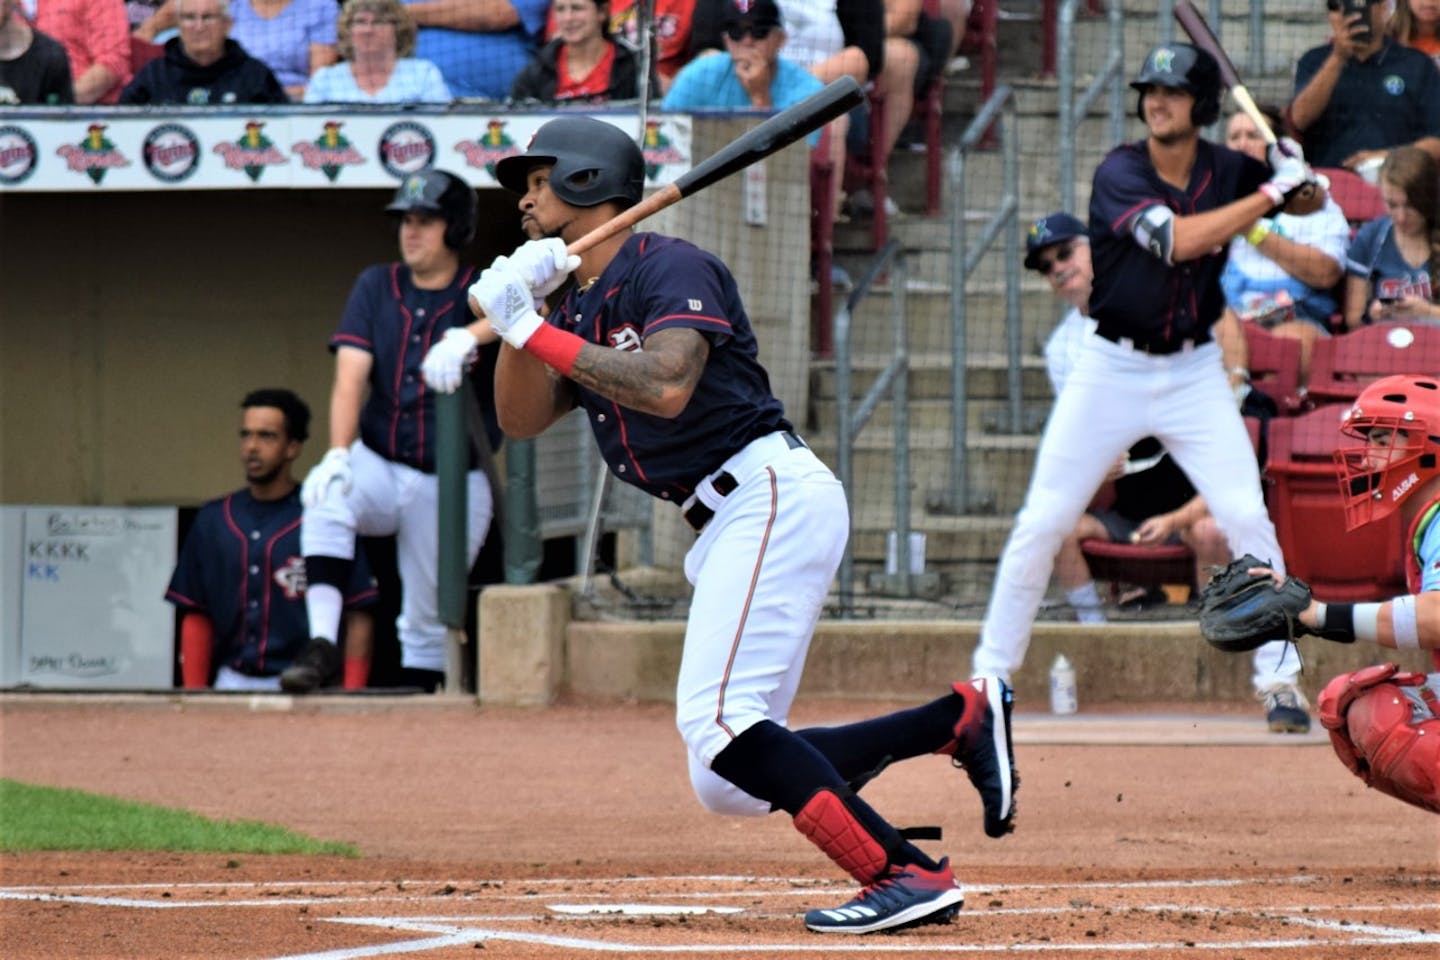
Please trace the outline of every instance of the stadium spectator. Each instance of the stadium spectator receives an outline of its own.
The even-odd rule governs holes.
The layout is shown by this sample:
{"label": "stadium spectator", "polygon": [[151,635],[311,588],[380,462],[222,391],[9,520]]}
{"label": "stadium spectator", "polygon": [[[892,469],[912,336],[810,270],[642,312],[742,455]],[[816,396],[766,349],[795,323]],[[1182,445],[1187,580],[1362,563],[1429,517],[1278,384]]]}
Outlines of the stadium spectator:
{"label": "stadium spectator", "polygon": [[[310,412],[306,404],[289,389],[260,389],[248,394],[241,402],[240,451],[247,486],[202,505],[187,535],[165,597],[181,612],[181,665],[183,686],[192,690],[213,685],[217,689],[280,690],[280,675],[310,641],[305,606],[306,582],[300,544],[301,505],[293,468],[307,438]],[[377,600],[374,582],[364,561],[353,566],[345,599],[347,611],[346,655],[368,667],[346,676],[346,688],[364,688],[373,641],[373,621],[365,609]]]}
{"label": "stadium spectator", "polygon": [[1380,169],[1380,190],[1388,213],[1360,227],[1350,247],[1347,262],[1345,321],[1349,328],[1378,321],[1413,320],[1440,325],[1440,306],[1437,302],[1436,278],[1440,278],[1440,167],[1428,152],[1412,146],[1393,149]]}
{"label": "stadium spectator", "polygon": [[53,38],[34,29],[17,10],[20,0],[0,0],[0,105],[38,104],[45,105],[58,105],[74,103],[73,85],[68,59],[63,45]]}
{"label": "stadium spectator", "polygon": [[405,0],[408,10],[419,27],[416,55],[438,65],[452,95],[458,98],[480,98],[499,101],[509,96],[515,78],[530,60],[535,48],[535,39],[543,28],[550,0]]}
{"label": "stadium spectator", "polygon": [[337,58],[336,29],[338,10],[336,0],[231,0],[232,25],[230,35],[250,54],[268,65],[293,101],[300,101],[311,76],[319,69],[335,63]]}
{"label": "stadium spectator", "polygon": [[[1186,543],[1196,555],[1196,585],[1208,581],[1210,566],[1229,562],[1229,545],[1189,480],[1155,438],[1147,437],[1134,444],[1105,479],[1113,485],[1114,498],[1105,508],[1085,511],[1055,557],[1055,577],[1080,623],[1106,622],[1103,605],[1080,544],[1085,539],[1152,544]],[[1088,235],[1082,222],[1068,214],[1058,211],[1040,219],[1028,230],[1025,266],[1042,274],[1057,297],[1071,306],[1045,344],[1046,367],[1054,394],[1059,394],[1086,339],[1094,334],[1095,322],[1086,315],[1093,277]],[[1122,605],[1164,602],[1159,589],[1121,596]]]}
{"label": "stadium spectator", "polygon": [[[656,0],[653,6],[653,21],[650,28],[654,52],[653,66],[659,94],[665,94],[681,68],[690,61],[691,24],[696,8],[696,0]],[[609,5],[609,33],[611,37],[628,44],[638,52],[641,46],[639,15],[635,0],[614,0]],[[552,4],[544,35],[551,40],[559,35],[555,10]]]}
{"label": "stadium spectator", "polygon": [[1315,167],[1344,167],[1354,170],[1393,147],[1416,144],[1440,159],[1440,74],[1430,56],[1396,42],[1384,32],[1388,4],[1375,0],[1361,13],[1345,14],[1341,0],[1327,0],[1332,37],[1329,43],[1308,50],[1297,63],[1294,87],[1295,93],[1286,113],[1290,126],[1303,143],[1307,160]]}
{"label": "stadium spectator", "polygon": [[[611,37],[609,30],[609,8],[606,0],[555,0],[551,9],[557,28],[556,36],[542,47],[516,77],[511,90],[511,99],[516,103],[596,102],[637,99],[641,94],[639,57],[632,47]],[[657,94],[658,90],[652,73],[650,91]]]}
{"label": "stadium spectator", "polygon": [[[1231,240],[1228,260],[1221,277],[1227,308],[1242,321],[1256,323],[1278,336],[1301,341],[1301,383],[1306,382],[1314,339],[1328,336],[1331,319],[1341,309],[1335,293],[1342,278],[1350,231],[1346,217],[1334,199],[1327,196],[1323,208],[1305,216],[1281,212],[1258,221],[1246,234]],[[1265,163],[1267,143],[1252,119],[1241,110],[1228,119],[1226,145]],[[1279,129],[1280,113],[1274,107],[1261,107],[1274,129]],[[1248,376],[1243,365],[1231,371],[1232,387]]]}
{"label": "stadium spectator", "polygon": [[1386,33],[1402,44],[1411,47],[1429,55],[1440,67],[1440,0],[1396,0],[1395,9],[1387,25]]}
{"label": "stadium spectator", "polygon": [[230,17],[226,0],[175,0],[179,35],[165,42],[163,55],[147,64],[124,90],[120,102],[126,104],[170,104],[203,105],[242,103],[288,103],[288,99],[278,80],[264,63],[249,55],[239,43],[229,37]]}
{"label": "stadium spectator", "polygon": [[681,69],[662,104],[664,110],[687,111],[711,109],[784,109],[820,90],[823,85],[813,74],[780,53],[787,40],[779,8],[769,0],[756,0],[743,9],[734,3],[727,4],[723,38],[724,52],[695,59]]}
{"label": "stadium spectator", "polygon": [[71,69],[75,104],[115,104],[123,88],[132,76],[129,27],[123,0],[35,0],[32,21],[35,29],[57,40],[64,46]]}
{"label": "stadium spectator", "polygon": [[399,0],[347,0],[338,23],[337,40],[342,62],[319,69],[312,77],[303,97],[305,103],[448,103],[452,97],[438,68],[431,62],[410,56],[415,50],[417,27]]}

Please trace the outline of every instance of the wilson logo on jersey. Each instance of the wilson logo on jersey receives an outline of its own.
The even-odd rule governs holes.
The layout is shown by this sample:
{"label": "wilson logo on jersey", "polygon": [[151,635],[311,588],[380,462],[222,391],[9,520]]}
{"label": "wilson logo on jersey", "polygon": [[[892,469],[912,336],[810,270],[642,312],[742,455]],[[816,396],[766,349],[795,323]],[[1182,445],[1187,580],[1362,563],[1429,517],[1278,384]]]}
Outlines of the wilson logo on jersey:
{"label": "wilson logo on jersey", "polygon": [[691,311],[700,312],[703,308],[703,302],[699,299],[692,298],[687,300],[688,307]]}
{"label": "wilson logo on jersey", "polygon": [[292,556],[275,573],[273,577],[274,582],[282,589],[287,599],[293,600],[301,598],[305,592],[307,584],[304,559],[299,556]]}
{"label": "wilson logo on jersey", "polygon": [[642,340],[636,328],[629,324],[609,334],[609,339],[613,348],[618,350],[634,352],[642,349]]}

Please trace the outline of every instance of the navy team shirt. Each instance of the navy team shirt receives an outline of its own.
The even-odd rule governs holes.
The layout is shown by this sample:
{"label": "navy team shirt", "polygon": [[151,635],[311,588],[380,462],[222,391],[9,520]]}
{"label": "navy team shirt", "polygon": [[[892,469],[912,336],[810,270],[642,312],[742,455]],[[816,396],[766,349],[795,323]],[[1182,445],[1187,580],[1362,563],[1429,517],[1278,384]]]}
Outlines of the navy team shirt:
{"label": "navy team shirt", "polygon": [[[370,389],[360,415],[360,437],[367,446],[385,458],[434,474],[436,445],[435,394],[424,382],[421,366],[427,352],[449,328],[467,325],[473,318],[467,305],[467,291],[475,276],[475,268],[462,265],[451,284],[443,290],[422,290],[414,286],[409,268],[398,262],[367,267],[355,281],[337,332],[329,339],[332,352],[345,345],[370,352],[374,360],[369,381]],[[493,403],[493,377],[499,342],[480,347],[479,358],[470,371],[473,393],[481,412],[492,448],[499,446],[500,434]]]}
{"label": "navy team shirt", "polygon": [[[304,599],[307,578],[299,540],[302,510],[298,488],[277,501],[256,500],[246,488],[202,505],[186,538],[165,597],[181,611],[207,614],[215,627],[216,661],[248,675],[274,676],[288,667],[310,639]],[[362,553],[358,551],[344,598],[347,609],[373,605],[379,592]]]}
{"label": "navy team shirt", "polygon": [[1203,342],[1210,339],[1210,328],[1220,317],[1225,301],[1219,279],[1228,255],[1228,245],[1199,258],[1169,266],[1137,244],[1130,225],[1143,210],[1158,204],[1170,208],[1178,218],[1213,210],[1256,191],[1271,176],[1268,166],[1249,156],[1201,139],[1189,182],[1183,191],[1162,180],[1149,157],[1146,140],[1118,146],[1103,159],[1094,176],[1089,212],[1089,228],[1094,276],[1089,311],[1102,331],[1140,341],[1172,343],[1187,339]]}
{"label": "navy team shirt", "polygon": [[641,350],[644,339],[665,328],[698,329],[710,343],[710,355],[688,405],[676,418],[669,419],[631,410],[575,384],[576,392],[609,468],[618,478],[663,499],[683,503],[701,479],[720,468],[724,460],[761,435],[792,429],[758,359],[758,347],[733,276],[718,258],[685,241],[648,232],[632,235],[593,286],[583,293],[571,290],[547,321],[598,345],[623,350]]}

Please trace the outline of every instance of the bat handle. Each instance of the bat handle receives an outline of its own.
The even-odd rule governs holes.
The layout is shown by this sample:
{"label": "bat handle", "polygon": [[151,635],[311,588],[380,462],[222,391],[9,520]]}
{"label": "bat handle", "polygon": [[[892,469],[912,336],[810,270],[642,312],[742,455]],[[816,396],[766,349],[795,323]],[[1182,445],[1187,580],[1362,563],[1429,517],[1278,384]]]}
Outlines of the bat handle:
{"label": "bat handle", "polygon": [[1254,122],[1267,145],[1277,143],[1277,136],[1254,101],[1247,88],[1243,86],[1237,86],[1231,89],[1232,97],[1240,107],[1243,112]]}
{"label": "bat handle", "polygon": [[569,254],[579,256],[611,237],[679,201],[682,197],[678,188],[672,183],[660,189],[574,241],[566,246]]}

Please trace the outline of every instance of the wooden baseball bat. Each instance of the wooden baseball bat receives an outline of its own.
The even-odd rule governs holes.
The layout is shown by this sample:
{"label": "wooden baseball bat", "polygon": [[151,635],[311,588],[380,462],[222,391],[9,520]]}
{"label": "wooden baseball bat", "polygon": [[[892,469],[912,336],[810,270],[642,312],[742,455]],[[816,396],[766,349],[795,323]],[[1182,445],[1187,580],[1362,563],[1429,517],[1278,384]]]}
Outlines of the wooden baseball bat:
{"label": "wooden baseball bat", "polygon": [[1267,144],[1275,144],[1277,137],[1268,120],[1255,103],[1247,87],[1243,84],[1233,63],[1202,15],[1189,0],[1175,0],[1174,16],[1196,46],[1212,55],[1218,63],[1222,81],[1230,90],[1231,95],[1237,105],[1254,123]]}
{"label": "wooden baseball bat", "polygon": [[847,74],[833,81],[806,99],[782,111],[745,133],[675,180],[568,245],[570,254],[579,255],[603,241],[683,199],[781,150],[860,104],[865,97],[858,83]]}

